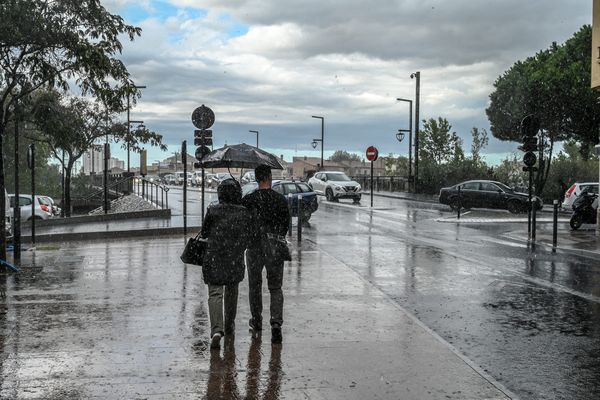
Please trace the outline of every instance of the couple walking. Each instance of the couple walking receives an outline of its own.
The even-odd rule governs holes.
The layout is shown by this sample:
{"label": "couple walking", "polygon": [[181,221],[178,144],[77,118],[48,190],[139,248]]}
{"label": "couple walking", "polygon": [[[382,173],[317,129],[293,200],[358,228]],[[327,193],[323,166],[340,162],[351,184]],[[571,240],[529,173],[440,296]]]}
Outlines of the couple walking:
{"label": "couple walking", "polygon": [[262,270],[266,268],[268,288],[270,293],[270,321],[272,337],[272,343],[282,343],[283,303],[282,285],[284,260],[271,256],[269,239],[285,237],[289,224],[290,217],[285,197],[271,189],[272,179],[271,169],[266,166],[260,166],[255,169],[255,176],[259,189],[243,197],[239,183],[233,179],[224,180],[217,188],[219,204],[209,207],[202,226],[201,237],[207,238],[207,246],[203,261],[203,278],[208,287],[208,300],[211,329],[211,348],[219,348],[221,337],[226,336],[233,338],[235,331],[235,320],[237,309],[238,285],[244,278],[245,267],[244,258],[245,253],[249,285],[249,301],[251,313],[249,324],[254,335],[258,335],[262,330]]}

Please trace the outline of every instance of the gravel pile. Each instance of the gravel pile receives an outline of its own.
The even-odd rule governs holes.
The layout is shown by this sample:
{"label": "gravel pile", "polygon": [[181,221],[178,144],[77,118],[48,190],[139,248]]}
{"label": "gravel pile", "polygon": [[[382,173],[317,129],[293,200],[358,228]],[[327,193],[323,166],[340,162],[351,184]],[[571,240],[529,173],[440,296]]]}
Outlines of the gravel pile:
{"label": "gravel pile", "polygon": [[[111,202],[109,213],[123,213],[139,211],[154,210],[158,208],[155,205],[148,201],[134,194],[121,197],[112,201]],[[89,215],[97,215],[104,214],[104,211],[102,207],[100,207],[90,212],[89,211]]]}

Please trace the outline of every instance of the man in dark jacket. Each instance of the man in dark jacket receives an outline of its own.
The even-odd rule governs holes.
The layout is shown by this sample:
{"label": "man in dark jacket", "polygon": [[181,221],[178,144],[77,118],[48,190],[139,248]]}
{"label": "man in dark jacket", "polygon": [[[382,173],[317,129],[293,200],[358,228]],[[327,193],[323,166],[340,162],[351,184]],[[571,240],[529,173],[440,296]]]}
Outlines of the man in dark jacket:
{"label": "man in dark jacket", "polygon": [[[244,252],[250,243],[251,235],[251,215],[241,204],[241,188],[236,181],[230,179],[222,182],[217,189],[219,204],[209,207],[202,226],[201,236],[207,239],[207,246],[202,265],[203,279],[208,286],[209,296],[208,300],[211,329],[211,347],[217,349],[220,345],[220,340],[223,335],[233,336],[235,329],[235,320],[237,308],[238,284],[244,279]],[[225,302],[223,314],[223,294]]]}
{"label": "man in dark jacket", "polygon": [[255,178],[259,186],[257,190],[243,197],[242,204],[252,213],[254,233],[252,242],[247,252],[247,258],[249,289],[249,299],[251,314],[250,327],[256,334],[262,330],[262,271],[264,266],[267,273],[267,281],[270,294],[270,321],[273,343],[281,343],[282,339],[281,326],[283,322],[283,298],[282,285],[284,260],[274,258],[267,254],[268,242],[268,235],[274,235],[284,239],[289,225],[290,217],[285,197],[271,189],[272,177],[270,167],[260,166],[255,169]]}

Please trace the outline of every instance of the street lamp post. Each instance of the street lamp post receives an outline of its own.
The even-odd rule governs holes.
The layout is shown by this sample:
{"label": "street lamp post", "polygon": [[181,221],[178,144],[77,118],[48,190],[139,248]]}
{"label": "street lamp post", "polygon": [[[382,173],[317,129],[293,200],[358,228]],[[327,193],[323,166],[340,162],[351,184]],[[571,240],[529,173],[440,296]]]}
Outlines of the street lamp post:
{"label": "street lamp post", "polygon": [[415,139],[414,176],[414,192],[418,194],[418,172],[419,150],[419,131],[420,91],[420,70],[410,75],[411,77],[416,79],[415,105]]}
{"label": "street lamp post", "polygon": [[321,121],[321,139],[313,139],[313,148],[316,148],[316,142],[320,142],[321,144],[321,169],[324,169],[324,117],[320,116],[312,116],[312,118],[320,119]]}
{"label": "street lamp post", "polygon": [[[127,94],[127,141],[128,139],[127,146],[127,171],[129,174],[130,170],[130,147],[129,143],[130,135],[130,124],[132,123],[136,123],[136,121],[131,121],[130,118],[130,94],[128,89]],[[129,88],[141,89],[145,89],[147,87],[144,85],[130,85]]]}
{"label": "street lamp post", "polygon": [[[409,189],[413,181],[412,170],[412,104],[413,104],[412,100],[400,98],[397,98],[397,101],[409,102],[409,127],[408,131],[409,139],[409,150],[408,171],[408,175]],[[399,134],[401,131],[406,133],[406,130],[399,130]],[[397,140],[402,141],[398,137],[397,135]]]}
{"label": "street lamp post", "polygon": [[255,130],[249,130],[250,133],[255,133],[256,135],[256,147],[259,148],[259,131]]}

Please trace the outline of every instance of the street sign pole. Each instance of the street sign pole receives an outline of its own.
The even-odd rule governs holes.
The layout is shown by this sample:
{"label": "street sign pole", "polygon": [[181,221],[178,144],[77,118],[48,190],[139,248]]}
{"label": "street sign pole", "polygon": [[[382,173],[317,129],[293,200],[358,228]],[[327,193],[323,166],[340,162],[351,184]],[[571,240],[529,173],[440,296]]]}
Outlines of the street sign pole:
{"label": "street sign pole", "polygon": [[[213,125],[215,118],[214,112],[203,104],[195,109],[192,114],[192,124],[199,129],[194,131],[194,143],[197,147],[195,153],[195,158],[200,162],[203,157],[211,151],[207,146],[212,146],[212,131],[207,129]],[[200,165],[202,177],[201,198],[201,224],[204,220],[205,208],[205,169],[202,163],[195,163],[193,167],[198,168],[198,164]]]}
{"label": "street sign pole", "polygon": [[374,163],[375,162],[371,161],[370,182],[370,201],[371,209],[373,206],[373,189],[374,171]]}
{"label": "street sign pole", "polygon": [[373,191],[374,169],[374,163],[378,158],[378,150],[377,148],[373,146],[369,146],[366,151],[366,155],[367,159],[371,162],[370,193],[371,203],[371,207],[373,207]]}

